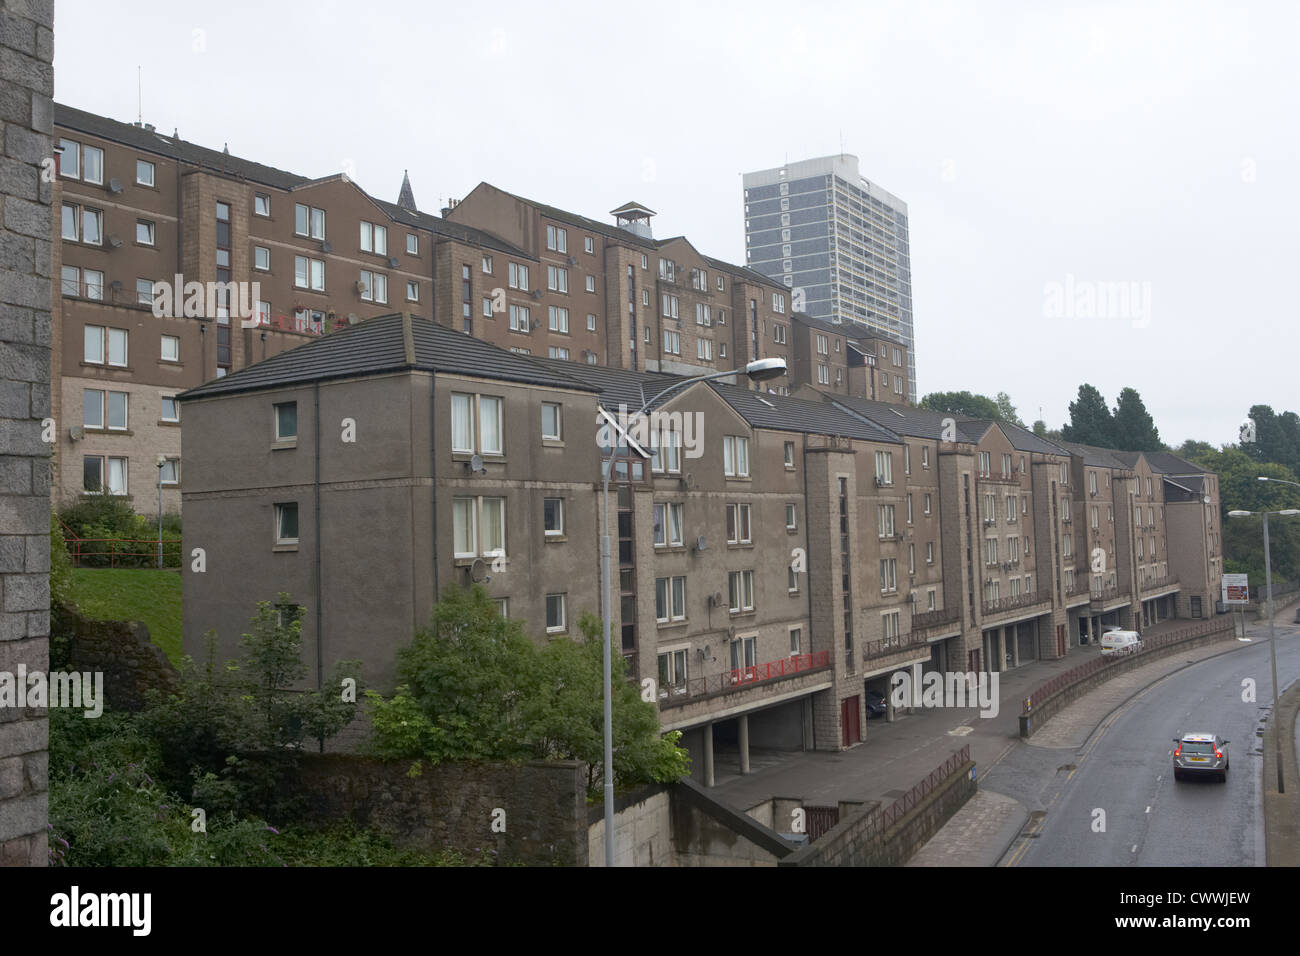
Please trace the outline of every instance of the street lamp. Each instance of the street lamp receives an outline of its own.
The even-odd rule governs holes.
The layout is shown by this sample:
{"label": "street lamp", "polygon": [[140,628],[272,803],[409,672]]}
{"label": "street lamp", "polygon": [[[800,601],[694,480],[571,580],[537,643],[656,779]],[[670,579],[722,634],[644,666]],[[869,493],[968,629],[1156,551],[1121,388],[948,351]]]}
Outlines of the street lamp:
{"label": "street lamp", "polygon": [[[612,604],[610,563],[611,545],[609,506],[609,484],[618,445],[606,427],[606,434],[610,434],[610,454],[602,464],[602,508],[604,525],[601,540],[601,606],[603,629],[603,676],[604,766],[604,814],[605,866],[614,866],[614,780],[612,760],[612,682],[611,655]],[[743,371],[751,381],[757,382],[784,376],[788,370],[783,358],[766,358],[749,362]],[[734,369],[692,377],[677,381],[648,400],[624,424],[639,418],[652,403],[662,400],[668,393],[699,382],[733,376],[737,373]]]}
{"label": "street lamp", "polygon": [[162,518],[162,476],[164,467],[168,463],[165,455],[160,454],[155,457],[158,471],[158,531],[157,554],[157,569],[163,569],[163,541]]}
{"label": "street lamp", "polygon": [[[1286,509],[1274,512],[1264,511],[1257,514],[1263,515],[1263,528],[1267,599],[1267,608],[1273,693],[1272,721],[1275,740],[1278,792],[1285,793],[1281,755],[1281,734],[1277,722],[1279,718],[1278,702],[1279,692],[1276,661],[1274,610],[1272,596],[1270,543],[1268,521],[1269,515],[1292,516],[1300,515],[1300,509]],[[1233,510],[1228,513],[1228,517],[1247,517],[1257,513],[1244,510]],[[1300,486],[1292,482],[1260,476],[1259,481],[1272,481]]]}

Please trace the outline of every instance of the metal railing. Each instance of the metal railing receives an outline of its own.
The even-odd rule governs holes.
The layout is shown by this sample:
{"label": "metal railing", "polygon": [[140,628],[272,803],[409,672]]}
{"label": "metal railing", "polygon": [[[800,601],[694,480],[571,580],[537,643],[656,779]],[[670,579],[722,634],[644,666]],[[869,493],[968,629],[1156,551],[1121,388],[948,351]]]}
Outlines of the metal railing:
{"label": "metal railing", "polygon": [[1092,590],[1091,595],[1091,601],[1095,603],[1102,603],[1129,594],[1131,590],[1130,586],[1127,582],[1121,585],[1116,585]]}
{"label": "metal railing", "polygon": [[968,744],[953,754],[941,765],[916,784],[906,793],[888,806],[874,813],[866,835],[873,836],[886,830],[918,805],[932,792],[970,760],[970,745]]}
{"label": "metal railing", "polygon": [[829,652],[825,650],[808,654],[796,655],[760,664],[733,669],[705,677],[689,679],[683,683],[661,688],[659,694],[661,706],[667,706],[712,694],[739,689],[829,667],[830,663]]}
{"label": "metal railing", "polygon": [[955,607],[917,613],[913,613],[911,619],[911,626],[913,633],[922,630],[956,621],[960,618],[960,607]]}
{"label": "metal railing", "polygon": [[867,660],[900,652],[914,646],[926,644],[926,637],[923,631],[912,630],[912,632],[863,644],[862,649],[862,660]]}
{"label": "metal railing", "polygon": [[[158,539],[90,538],[71,537],[65,539],[73,567],[106,568],[157,568]],[[163,568],[179,568],[181,564],[181,537],[163,534]]]}
{"label": "metal railing", "polygon": [[259,329],[265,329],[317,336],[324,335],[327,330],[327,320],[323,319],[319,322],[313,322],[309,316],[289,316],[281,314],[274,315],[263,312],[257,312],[251,317],[255,324],[251,324],[248,328]]}
{"label": "metal railing", "polygon": [[1087,662],[1060,674],[1036,688],[1026,699],[1025,713],[1031,712],[1035,701],[1042,702],[1061,690],[1126,658],[1143,655],[1161,648],[1223,629],[1223,622],[1212,619],[1207,619],[1189,627],[1143,639],[1141,649],[1120,654],[1096,657]]}
{"label": "metal railing", "polygon": [[999,598],[992,601],[983,601],[982,608],[985,616],[1021,608],[1050,601],[1051,597],[1050,592],[1037,590],[1024,593],[1014,597]]}
{"label": "metal railing", "polygon": [[1154,590],[1170,586],[1177,586],[1180,582],[1178,576],[1167,575],[1157,578],[1148,578],[1139,582],[1139,587],[1140,591],[1147,591]]}

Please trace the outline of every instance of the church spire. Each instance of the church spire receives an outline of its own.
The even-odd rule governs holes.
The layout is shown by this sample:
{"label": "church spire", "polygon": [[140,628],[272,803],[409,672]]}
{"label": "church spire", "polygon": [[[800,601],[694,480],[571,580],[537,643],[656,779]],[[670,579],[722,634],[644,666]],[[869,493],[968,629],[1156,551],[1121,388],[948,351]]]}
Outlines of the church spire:
{"label": "church spire", "polygon": [[409,175],[408,171],[404,170],[404,175],[397,202],[400,207],[410,212],[415,213],[417,209],[409,179]]}

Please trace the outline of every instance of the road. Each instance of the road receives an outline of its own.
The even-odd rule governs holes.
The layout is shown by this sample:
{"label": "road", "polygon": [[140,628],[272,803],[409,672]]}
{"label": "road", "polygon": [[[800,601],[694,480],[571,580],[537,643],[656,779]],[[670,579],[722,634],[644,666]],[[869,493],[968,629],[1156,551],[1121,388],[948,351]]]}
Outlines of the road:
{"label": "road", "polygon": [[[981,780],[981,787],[1015,798],[1031,810],[1030,822],[999,863],[1006,866],[1264,866],[1260,786],[1260,729],[1273,700],[1266,626],[1251,628],[1252,645],[1187,667],[1154,684],[1104,720],[1081,748],[1017,747]],[[1228,782],[1194,780],[1174,782],[1171,769],[1172,738],[1187,732],[1217,733],[1231,740]],[[1278,641],[1278,672],[1283,687],[1300,676],[1300,640],[1284,639]],[[1255,701],[1244,700],[1246,679],[1255,681]],[[1296,628],[1279,628],[1279,636],[1296,634]]]}

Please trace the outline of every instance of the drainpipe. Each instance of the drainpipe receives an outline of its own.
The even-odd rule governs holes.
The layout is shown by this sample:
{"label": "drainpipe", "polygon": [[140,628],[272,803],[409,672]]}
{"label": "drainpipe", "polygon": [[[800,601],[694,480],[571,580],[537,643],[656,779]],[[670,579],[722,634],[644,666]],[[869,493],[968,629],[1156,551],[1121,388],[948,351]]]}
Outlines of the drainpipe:
{"label": "drainpipe", "polygon": [[[807,438],[806,433],[803,437],[804,448],[803,455],[804,468],[802,476],[803,494],[805,509],[804,534],[806,547],[810,544],[810,533],[808,495],[807,466],[808,461],[807,448]],[[813,645],[812,610],[812,593],[811,570],[809,564],[806,584],[808,615],[808,645],[811,654]],[[811,720],[812,738],[812,750],[816,751],[816,724],[815,717]]]}
{"label": "drainpipe", "polygon": [[[314,482],[313,486],[314,500],[315,549],[316,621],[316,668],[317,690],[323,689],[323,632],[324,628],[323,609],[321,524],[321,438],[320,415],[320,382],[313,383],[314,453]],[[324,753],[324,737],[319,738],[319,752]]]}
{"label": "drainpipe", "polygon": [[438,549],[438,513],[436,436],[437,427],[436,408],[436,373],[430,371],[430,411],[431,415],[430,428],[432,539],[431,543],[433,567],[434,602],[440,598],[439,580]]}

